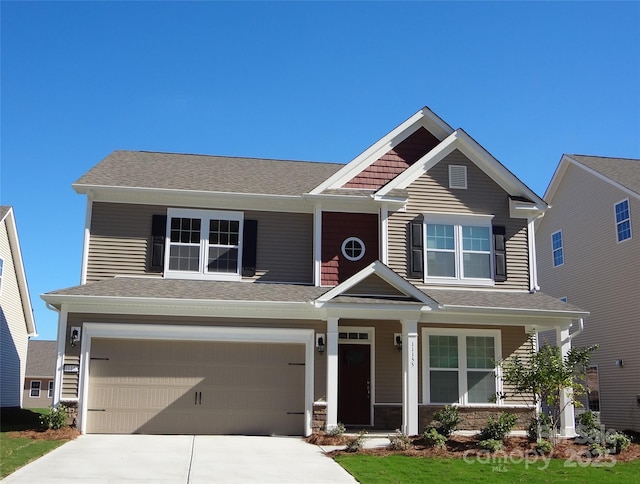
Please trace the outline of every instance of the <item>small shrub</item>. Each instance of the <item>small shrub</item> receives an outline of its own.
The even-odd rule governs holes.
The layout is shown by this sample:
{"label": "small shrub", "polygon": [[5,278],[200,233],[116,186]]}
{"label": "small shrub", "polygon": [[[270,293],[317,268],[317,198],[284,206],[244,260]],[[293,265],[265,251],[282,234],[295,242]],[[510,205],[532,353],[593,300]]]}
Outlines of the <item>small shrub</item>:
{"label": "small shrub", "polygon": [[577,442],[585,444],[600,444],[602,439],[602,431],[598,423],[597,418],[595,413],[591,411],[585,411],[576,418],[578,424],[576,429],[577,435]]}
{"label": "small shrub", "polygon": [[49,407],[47,413],[40,415],[40,423],[47,429],[51,429],[55,430],[63,428],[67,426],[67,418],[66,407],[60,403],[57,408]]}
{"label": "small shrub", "polygon": [[388,437],[390,442],[388,446],[389,450],[405,450],[409,449],[413,447],[411,440],[408,435],[405,434],[397,429],[394,435]]}
{"label": "small shrub", "polygon": [[624,433],[620,433],[616,432],[614,435],[607,436],[607,440],[606,445],[612,454],[618,454],[623,451],[631,445],[631,440]]}
{"label": "small shrub", "polygon": [[588,448],[589,455],[593,457],[606,456],[609,452],[606,447],[602,445],[599,443],[592,443]]}
{"label": "small shrub", "polygon": [[423,439],[425,443],[428,447],[437,447],[442,449],[446,448],[447,437],[439,433],[436,429],[433,427],[423,433]]}
{"label": "small shrub", "polygon": [[348,452],[357,452],[363,448],[366,432],[367,431],[363,430],[358,434],[358,436],[351,439],[347,442],[345,450]]}
{"label": "small shrub", "polygon": [[503,448],[503,441],[500,439],[486,439],[478,442],[478,446],[483,450],[488,451],[493,453],[498,451]]}
{"label": "small shrub", "polygon": [[[530,441],[537,441],[541,439],[547,439],[551,437],[551,421],[549,415],[542,413],[538,415],[531,418],[530,424],[527,430],[527,435]],[[540,435],[538,435],[538,429],[540,429]]]}
{"label": "small shrub", "polygon": [[434,413],[434,419],[439,425],[435,426],[436,430],[442,435],[448,438],[456,430],[458,425],[462,420],[457,406],[448,405]]}
{"label": "small shrub", "polygon": [[338,422],[335,427],[332,428],[327,431],[326,434],[331,437],[341,437],[344,433],[346,430],[345,426],[340,422]]}
{"label": "small shrub", "polygon": [[553,445],[550,441],[542,439],[537,441],[536,446],[536,451],[540,454],[546,454],[550,453],[553,449]]}
{"label": "small shrub", "polygon": [[496,419],[493,417],[489,417],[487,425],[481,429],[479,440],[503,440],[506,436],[513,428],[517,421],[517,416],[508,412],[504,412]]}

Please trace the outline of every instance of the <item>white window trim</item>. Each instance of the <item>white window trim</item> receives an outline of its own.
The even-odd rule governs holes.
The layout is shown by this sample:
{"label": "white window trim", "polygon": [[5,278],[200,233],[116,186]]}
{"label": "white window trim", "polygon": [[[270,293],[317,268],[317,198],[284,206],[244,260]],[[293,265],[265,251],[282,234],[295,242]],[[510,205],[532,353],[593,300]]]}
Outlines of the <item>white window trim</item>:
{"label": "white window trim", "polygon": [[[495,215],[473,214],[464,214],[466,215],[443,213],[428,213],[423,213],[424,219],[422,230],[423,230],[423,238],[424,282],[448,285],[452,284],[461,285],[491,286],[495,285],[494,276],[495,269],[494,266],[495,250],[493,246],[492,227],[492,222]],[[456,277],[429,277],[427,267],[427,224],[445,224],[454,226],[455,246],[455,261]],[[486,227],[489,229],[490,253],[490,277],[486,279],[482,278],[465,278],[461,276],[463,264],[462,237],[462,226],[471,226]]]}
{"label": "white window trim", "polygon": [[[166,268],[164,274],[165,278],[182,279],[237,281],[241,280],[242,266],[242,248],[244,217],[244,213],[236,211],[198,210],[170,208],[167,211],[166,243],[164,267]],[[198,272],[174,270],[169,269],[170,252],[171,244],[170,238],[171,234],[171,218],[197,218],[201,219],[200,260],[200,267]],[[238,261],[235,273],[206,272],[206,262],[208,257],[209,221],[213,219],[239,221],[238,248]]]}
{"label": "white window trim", "polygon": [[[502,356],[501,330],[477,329],[422,328],[422,379],[423,397],[422,399],[425,404],[441,404],[444,402],[431,402],[429,379],[430,372],[429,357],[429,336],[433,335],[454,336],[458,337],[459,361],[458,373],[459,397],[458,402],[454,402],[454,404],[471,407],[502,406],[502,402],[498,397],[495,403],[490,402],[482,403],[468,403],[467,386],[466,345],[466,336],[481,336],[494,338],[495,360],[501,362]],[[502,383],[500,367],[494,367],[496,394],[502,393]]]}
{"label": "white window trim", "polygon": [[[565,256],[564,247],[564,238],[562,230],[558,230],[558,231],[552,233],[551,236],[551,246],[552,266],[555,267],[560,267],[564,265]],[[561,263],[556,265],[555,260],[555,251],[558,249],[554,249],[553,242],[553,236],[559,233],[560,235],[560,240],[561,244],[559,249],[562,251],[562,261]]]}
{"label": "white window trim", "polygon": [[[631,222],[631,205],[628,198],[615,202],[613,209],[614,213],[614,220],[616,235],[616,240],[618,244],[623,243],[633,238],[633,232]],[[619,204],[627,202],[627,205],[629,214],[629,218],[624,220],[629,220],[629,224],[630,236],[623,240],[619,240],[619,228],[618,230],[619,223],[617,220],[616,208]]]}
{"label": "white window trim", "polygon": [[[29,398],[40,398],[41,388],[42,390],[42,385],[40,380],[31,380],[30,385]],[[34,388],[33,385],[34,383],[38,383],[38,389]],[[33,395],[32,392],[35,390],[37,390],[37,395]]]}
{"label": "white window trim", "polygon": [[[364,243],[360,238],[356,237],[347,237],[343,242],[341,246],[341,250],[342,254],[347,260],[352,261],[357,261],[363,258],[366,252],[366,247]],[[362,251],[359,256],[353,257],[347,254],[346,249],[347,244],[353,241],[358,243],[362,246]]]}

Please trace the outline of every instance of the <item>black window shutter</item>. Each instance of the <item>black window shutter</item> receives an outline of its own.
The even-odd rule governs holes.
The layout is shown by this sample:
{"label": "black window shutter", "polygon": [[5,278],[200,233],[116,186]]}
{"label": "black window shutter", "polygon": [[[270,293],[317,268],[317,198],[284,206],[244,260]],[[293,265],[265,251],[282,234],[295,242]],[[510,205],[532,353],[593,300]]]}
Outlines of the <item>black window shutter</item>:
{"label": "black window shutter", "polygon": [[242,277],[250,277],[254,276],[256,271],[257,235],[257,220],[244,220],[243,235],[242,260]]}
{"label": "black window shutter", "polygon": [[151,249],[149,267],[150,271],[159,272],[163,270],[166,232],[167,215],[152,215]]}
{"label": "black window shutter", "polygon": [[506,248],[505,237],[506,231],[504,226],[493,226],[493,230],[495,266],[494,280],[497,282],[503,282],[507,280],[506,253]]}
{"label": "black window shutter", "polygon": [[422,217],[418,217],[410,222],[409,227],[409,276],[415,278],[424,278],[424,263],[423,256],[424,252],[423,229],[423,221]]}

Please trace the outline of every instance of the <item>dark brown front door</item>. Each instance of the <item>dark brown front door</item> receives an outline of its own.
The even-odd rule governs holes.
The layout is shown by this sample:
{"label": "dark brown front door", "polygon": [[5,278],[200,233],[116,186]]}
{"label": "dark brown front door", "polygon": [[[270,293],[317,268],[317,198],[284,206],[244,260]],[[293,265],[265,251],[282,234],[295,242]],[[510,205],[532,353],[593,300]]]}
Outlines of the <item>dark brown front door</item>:
{"label": "dark brown front door", "polygon": [[338,421],[346,425],[370,425],[370,393],[371,389],[370,380],[371,376],[370,369],[370,345],[339,344],[338,408]]}

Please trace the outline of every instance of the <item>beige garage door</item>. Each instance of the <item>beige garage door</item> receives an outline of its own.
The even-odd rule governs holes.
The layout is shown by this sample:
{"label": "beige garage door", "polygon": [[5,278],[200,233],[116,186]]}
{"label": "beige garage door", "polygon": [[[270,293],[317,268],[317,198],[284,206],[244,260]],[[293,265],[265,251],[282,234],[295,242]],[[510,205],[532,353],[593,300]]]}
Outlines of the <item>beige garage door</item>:
{"label": "beige garage door", "polygon": [[197,434],[301,435],[304,431],[304,367],[305,347],[299,344],[143,341],[139,340],[93,339],[89,372],[89,392],[86,430],[90,433]]}

